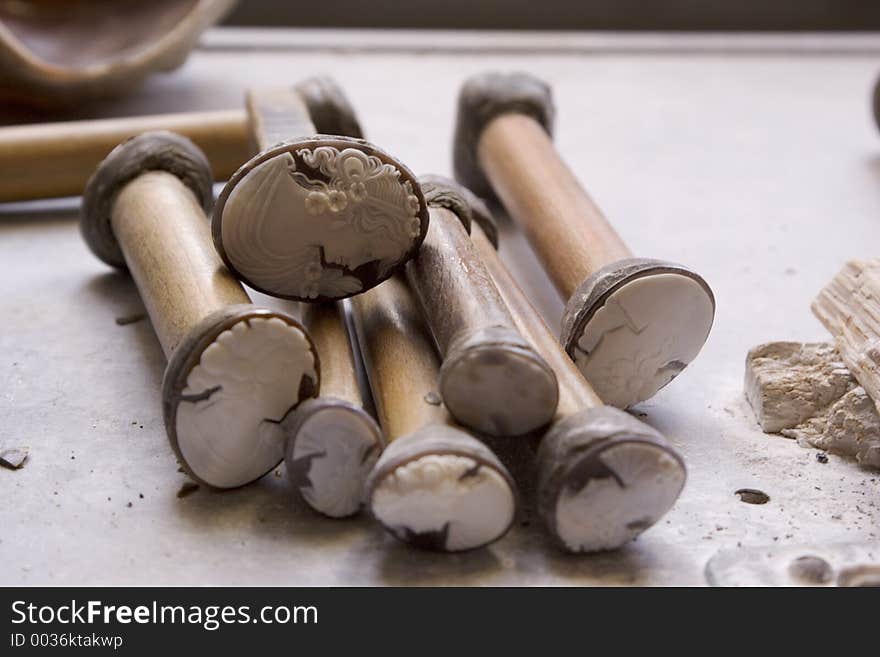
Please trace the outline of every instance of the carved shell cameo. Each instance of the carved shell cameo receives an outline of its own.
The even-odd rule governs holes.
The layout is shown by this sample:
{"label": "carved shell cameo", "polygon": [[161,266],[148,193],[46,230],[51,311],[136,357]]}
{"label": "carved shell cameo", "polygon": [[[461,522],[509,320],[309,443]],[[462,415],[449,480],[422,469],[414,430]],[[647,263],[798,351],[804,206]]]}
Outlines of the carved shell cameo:
{"label": "carved shell cameo", "polygon": [[214,243],[228,267],[250,286],[270,295],[304,301],[337,300],[363,292],[388,278],[415,253],[427,230],[427,208],[416,179],[402,164],[361,140],[338,138],[314,138],[275,146],[244,165],[227,184],[213,212]]}

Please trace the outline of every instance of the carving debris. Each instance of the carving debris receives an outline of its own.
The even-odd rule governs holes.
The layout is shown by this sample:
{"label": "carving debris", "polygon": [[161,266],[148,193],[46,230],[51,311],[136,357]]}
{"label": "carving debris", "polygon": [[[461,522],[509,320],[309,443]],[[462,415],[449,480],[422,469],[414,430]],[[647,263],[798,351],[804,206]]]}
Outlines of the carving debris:
{"label": "carving debris", "polygon": [[764,344],[752,349],[747,356],[745,393],[763,430],[768,433],[778,433],[823,450],[854,458],[862,465],[880,468],[880,417],[872,400],[847,369],[833,345],[826,343],[777,342]]}
{"label": "carving debris", "polygon": [[21,469],[27,459],[29,454],[27,448],[0,448],[0,466],[13,470]]}
{"label": "carving debris", "polygon": [[875,402],[880,399],[880,259],[852,260],[826,285],[816,298],[811,307],[814,314],[835,338],[836,345],[844,362],[855,378]]}

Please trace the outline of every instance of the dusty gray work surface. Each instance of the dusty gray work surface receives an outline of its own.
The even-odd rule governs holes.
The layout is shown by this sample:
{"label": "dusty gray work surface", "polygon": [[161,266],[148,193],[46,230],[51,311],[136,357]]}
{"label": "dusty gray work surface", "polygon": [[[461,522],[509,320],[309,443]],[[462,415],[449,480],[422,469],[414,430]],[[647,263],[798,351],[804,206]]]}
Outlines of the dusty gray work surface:
{"label": "dusty gray work surface", "polygon": [[[880,37],[627,37],[576,35],[516,36],[299,32],[212,32],[181,70],[154,79],[128,99],[81,110],[82,117],[241,106],[246,84],[291,82],[314,73],[329,73],[343,84],[370,138],[420,172],[451,172],[450,150],[455,98],[465,76],[487,69],[528,70],[552,82],[558,104],[557,146],[637,255],[683,262],[705,275],[717,295],[716,327],[700,357],[672,384],[636,411],[681,449],[690,472],[685,491],[673,511],[629,547],[608,555],[572,557],[557,552],[532,519],[489,548],[461,555],[434,555],[402,546],[366,518],[338,522],[320,517],[289,492],[282,470],[243,490],[176,496],[184,481],[167,442],[158,401],[164,361],[148,320],[119,325],[116,320],[143,312],[136,290],[125,274],[111,271],[88,252],[78,232],[75,202],[0,207],[0,318],[0,447],[28,447],[31,455],[21,470],[0,469],[0,584],[251,584],[262,585],[479,584],[483,585],[704,584],[706,565],[717,551],[806,547],[877,540],[880,533],[880,476],[832,455],[823,465],[814,450],[760,431],[742,395],[745,353],[752,345],[771,340],[825,340],[826,333],[808,310],[813,296],[849,257],[878,255],[880,230],[880,139],[869,115],[869,94],[880,65]],[[519,235],[505,225],[502,252],[555,327],[562,307]],[[759,488],[771,497],[765,505],[743,504],[734,492],[741,488]]]}

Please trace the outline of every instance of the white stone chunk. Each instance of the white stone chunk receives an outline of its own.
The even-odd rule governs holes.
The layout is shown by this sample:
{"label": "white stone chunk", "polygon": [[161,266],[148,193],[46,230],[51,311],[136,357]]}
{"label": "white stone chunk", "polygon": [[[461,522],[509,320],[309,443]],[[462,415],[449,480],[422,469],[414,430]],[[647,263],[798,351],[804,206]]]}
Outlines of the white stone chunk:
{"label": "white stone chunk", "polygon": [[856,386],[814,417],[793,428],[781,430],[782,435],[806,442],[814,447],[833,453],[854,458],[859,464],[880,469],[880,417],[873,401],[861,386]]}
{"label": "white stone chunk", "polygon": [[774,433],[793,427],[815,415],[856,385],[833,345],[825,343],[772,342],[760,345],[749,351],[746,361],[745,394],[755,412],[759,423],[765,432]]}
{"label": "white stone chunk", "polygon": [[746,365],[746,395],[763,430],[768,433],[777,433],[829,452],[853,458],[862,465],[880,469],[880,420],[875,403],[842,362],[834,345],[827,343],[776,342],[760,345],[749,352]]}

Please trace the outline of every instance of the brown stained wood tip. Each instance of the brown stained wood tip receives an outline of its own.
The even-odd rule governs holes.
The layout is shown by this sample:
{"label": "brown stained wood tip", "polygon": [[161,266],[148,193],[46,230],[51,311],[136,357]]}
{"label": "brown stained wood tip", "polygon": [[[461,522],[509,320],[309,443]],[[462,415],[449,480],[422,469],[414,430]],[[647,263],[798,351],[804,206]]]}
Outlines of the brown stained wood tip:
{"label": "brown stained wood tip", "polygon": [[473,76],[466,81],[459,94],[455,132],[453,140],[453,157],[455,177],[476,194],[484,198],[495,198],[495,192],[486,178],[478,159],[477,148],[484,129],[495,118],[504,114],[515,113],[524,114],[534,119],[551,136],[555,117],[555,109],[549,85],[534,76],[522,73],[499,73],[491,72]]}
{"label": "brown stained wood tip", "polygon": [[176,177],[194,194],[197,202],[208,213],[213,202],[212,179],[209,163],[202,152],[189,140],[184,137],[168,132],[153,132],[134,137],[117,146],[100,164],[88,183],[83,196],[80,227],[85,241],[94,254],[109,265],[120,268],[125,267],[125,259],[114,234],[111,219],[114,204],[119,193],[128,184],[146,172],[153,171],[165,171]]}
{"label": "brown stained wood tip", "polygon": [[770,499],[769,495],[762,491],[757,489],[745,488],[736,490],[735,494],[739,497],[741,501],[748,504],[761,505],[768,503]]}

